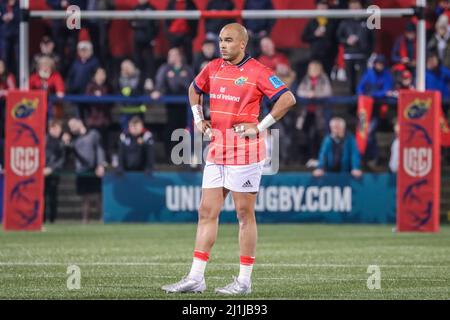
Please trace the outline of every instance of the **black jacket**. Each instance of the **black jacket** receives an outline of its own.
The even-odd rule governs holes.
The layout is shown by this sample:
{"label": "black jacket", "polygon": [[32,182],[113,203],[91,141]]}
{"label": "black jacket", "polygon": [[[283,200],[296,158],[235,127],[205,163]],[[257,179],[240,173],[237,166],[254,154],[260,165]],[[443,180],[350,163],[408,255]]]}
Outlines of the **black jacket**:
{"label": "black jacket", "polygon": [[335,55],[337,48],[335,37],[336,33],[336,22],[332,20],[328,20],[328,22],[325,26],[325,33],[322,37],[318,37],[314,34],[316,30],[319,26],[318,19],[311,19],[307,24],[303,32],[302,37],[302,41],[310,45],[311,54],[313,59],[322,59],[328,57],[332,59]]}
{"label": "black jacket", "polygon": [[[251,31],[255,34],[259,33],[261,31],[266,31],[269,35],[276,21],[275,19],[244,19],[243,21],[246,28]],[[274,8],[271,0],[246,0],[244,6],[244,10],[273,10]]]}
{"label": "black jacket", "polygon": [[145,129],[140,135],[136,137],[127,132],[120,134],[119,154],[119,171],[150,171],[153,169],[154,161],[154,152],[153,148],[154,142],[152,133]]}
{"label": "black jacket", "polygon": [[46,162],[45,166],[50,168],[54,171],[62,169],[64,165],[66,156],[65,148],[64,144],[61,139],[55,138],[53,136],[47,135],[46,140]]}
{"label": "black jacket", "polygon": [[[219,34],[221,29],[227,24],[235,22],[235,19],[205,19],[205,32],[209,33]],[[234,10],[234,3],[230,0],[210,0],[207,5],[207,11],[216,10]]]}
{"label": "black jacket", "polygon": [[[339,25],[337,32],[338,39],[340,43],[344,44],[344,59],[353,59],[351,58],[363,59],[368,58],[373,51],[374,45],[374,31],[367,28],[366,24],[366,20],[362,19],[349,19],[341,21]],[[350,46],[347,43],[347,38],[351,35],[356,35],[359,39],[354,46]]]}
{"label": "black jacket", "polygon": [[19,1],[16,1],[12,9],[13,17],[11,21],[7,23],[3,21],[2,17],[8,12],[8,8],[7,1],[3,1],[5,2],[0,4],[0,27],[3,28],[3,36],[6,38],[17,37],[19,36],[20,20],[20,8]]}
{"label": "black jacket", "polygon": [[[131,25],[134,31],[134,43],[140,43],[149,44],[158,34],[158,27],[159,25],[158,20],[134,20],[136,21],[131,21]],[[148,3],[142,5],[137,5],[133,10],[139,11],[150,10],[154,11],[156,9]]]}

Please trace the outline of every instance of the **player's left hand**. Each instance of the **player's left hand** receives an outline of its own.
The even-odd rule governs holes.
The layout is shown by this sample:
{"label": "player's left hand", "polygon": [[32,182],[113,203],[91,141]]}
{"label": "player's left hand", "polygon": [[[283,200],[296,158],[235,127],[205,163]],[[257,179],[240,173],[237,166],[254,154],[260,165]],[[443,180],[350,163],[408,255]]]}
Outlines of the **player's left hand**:
{"label": "player's left hand", "polygon": [[236,124],[233,126],[234,132],[238,134],[241,138],[247,137],[254,138],[259,132],[258,127],[257,129],[257,124],[253,123],[239,123],[241,124]]}

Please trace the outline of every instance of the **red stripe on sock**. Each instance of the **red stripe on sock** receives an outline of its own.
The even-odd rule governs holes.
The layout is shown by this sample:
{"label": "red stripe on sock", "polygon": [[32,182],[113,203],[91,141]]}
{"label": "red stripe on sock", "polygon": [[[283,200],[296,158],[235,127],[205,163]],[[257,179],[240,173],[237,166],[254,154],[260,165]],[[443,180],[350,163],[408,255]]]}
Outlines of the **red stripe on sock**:
{"label": "red stripe on sock", "polygon": [[255,260],[255,257],[247,256],[240,256],[240,263],[244,265],[253,265]]}
{"label": "red stripe on sock", "polygon": [[195,250],[194,253],[194,257],[204,261],[208,261],[209,257],[209,253],[201,251]]}

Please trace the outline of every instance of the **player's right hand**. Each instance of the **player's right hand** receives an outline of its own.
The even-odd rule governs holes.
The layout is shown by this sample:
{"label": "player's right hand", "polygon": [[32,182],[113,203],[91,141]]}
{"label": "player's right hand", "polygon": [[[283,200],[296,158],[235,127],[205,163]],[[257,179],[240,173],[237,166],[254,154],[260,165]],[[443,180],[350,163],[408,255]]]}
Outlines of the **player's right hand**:
{"label": "player's right hand", "polygon": [[202,132],[202,133],[208,135],[210,138],[212,134],[212,129],[211,122],[208,120],[203,120],[201,121],[196,123],[196,126],[198,130]]}

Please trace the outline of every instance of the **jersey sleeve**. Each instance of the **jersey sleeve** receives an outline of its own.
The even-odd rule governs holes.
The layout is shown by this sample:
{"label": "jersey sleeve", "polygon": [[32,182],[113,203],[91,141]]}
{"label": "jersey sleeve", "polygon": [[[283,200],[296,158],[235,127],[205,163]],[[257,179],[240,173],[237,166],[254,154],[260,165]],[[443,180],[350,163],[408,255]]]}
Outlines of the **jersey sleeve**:
{"label": "jersey sleeve", "polygon": [[257,88],[266,96],[267,96],[272,103],[276,101],[283,93],[289,90],[282,80],[281,80],[275,75],[271,69],[264,67],[261,71],[258,77],[257,82]]}
{"label": "jersey sleeve", "polygon": [[210,88],[209,84],[210,82],[210,73],[211,63],[213,62],[209,62],[200,72],[195,78],[193,82],[194,87],[197,93],[200,94],[209,94]]}

